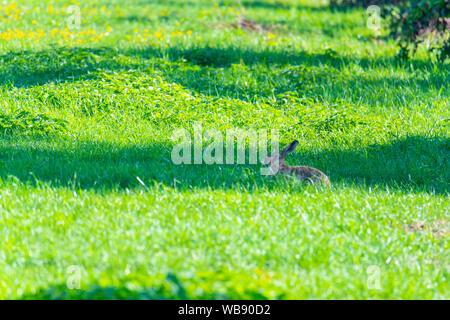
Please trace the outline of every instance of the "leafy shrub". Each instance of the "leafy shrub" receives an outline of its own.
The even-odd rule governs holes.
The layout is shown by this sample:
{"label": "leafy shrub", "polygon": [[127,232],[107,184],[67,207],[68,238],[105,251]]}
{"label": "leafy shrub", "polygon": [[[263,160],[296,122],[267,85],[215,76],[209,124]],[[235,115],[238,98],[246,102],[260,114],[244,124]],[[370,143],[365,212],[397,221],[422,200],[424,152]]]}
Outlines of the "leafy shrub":
{"label": "leafy shrub", "polygon": [[422,1],[410,1],[405,5],[398,7],[386,7],[385,13],[390,25],[391,35],[397,39],[400,47],[400,55],[406,57],[409,53],[414,54],[419,44],[425,40],[429,36],[433,38],[433,44],[428,48],[432,52],[437,52],[439,59],[443,60],[450,55],[449,39],[450,21],[448,17],[450,13],[450,2],[447,0],[424,0]]}
{"label": "leafy shrub", "polygon": [[389,25],[390,35],[397,39],[400,47],[399,56],[406,57],[411,54],[414,55],[418,47],[427,37],[433,39],[432,43],[428,48],[430,52],[436,52],[439,59],[444,60],[450,56],[449,36],[450,24],[450,2],[447,0],[423,0],[421,1],[413,0],[330,0],[331,6],[361,6],[366,7],[370,5],[380,5],[383,9],[382,13]]}
{"label": "leafy shrub", "polygon": [[20,112],[15,114],[0,114],[0,133],[4,133],[6,134],[16,132],[24,133],[45,134],[59,131],[63,131],[66,127],[66,121],[64,120],[51,118],[42,114],[38,114],[34,115],[28,111],[24,110]]}

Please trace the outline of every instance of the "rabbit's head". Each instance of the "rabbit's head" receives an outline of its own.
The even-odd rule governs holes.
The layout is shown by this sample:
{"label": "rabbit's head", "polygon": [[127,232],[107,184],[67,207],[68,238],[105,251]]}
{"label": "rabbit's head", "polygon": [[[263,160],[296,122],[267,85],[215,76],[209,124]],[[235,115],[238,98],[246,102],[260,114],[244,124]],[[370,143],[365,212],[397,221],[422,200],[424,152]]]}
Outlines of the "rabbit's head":
{"label": "rabbit's head", "polygon": [[269,166],[277,168],[285,162],[285,157],[294,150],[297,146],[299,142],[296,140],[293,141],[281,151],[282,152],[272,154],[266,158],[265,157],[264,163]]}

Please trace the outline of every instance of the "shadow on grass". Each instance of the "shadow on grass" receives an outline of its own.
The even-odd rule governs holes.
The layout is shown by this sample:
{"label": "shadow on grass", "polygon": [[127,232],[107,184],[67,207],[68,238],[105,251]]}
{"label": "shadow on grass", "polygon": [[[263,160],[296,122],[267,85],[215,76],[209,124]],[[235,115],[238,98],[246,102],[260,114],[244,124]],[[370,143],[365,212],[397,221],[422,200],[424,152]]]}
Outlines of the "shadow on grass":
{"label": "shadow on grass", "polygon": [[254,9],[277,10],[294,10],[305,11],[328,12],[336,12],[334,11],[344,12],[356,9],[354,8],[343,6],[330,6],[326,5],[312,6],[302,5],[294,2],[290,3],[283,2],[278,0],[248,0],[246,1],[242,1],[242,6],[248,9]]}
{"label": "shadow on grass", "polygon": [[[101,286],[97,284],[90,285],[88,288],[78,289],[72,289],[68,288],[67,284],[54,285],[47,288],[41,289],[32,294],[26,294],[20,297],[21,300],[165,300],[188,299],[184,288],[175,275],[169,274],[166,279],[165,283],[157,287],[151,287],[133,290],[123,286]],[[206,299],[213,297],[205,297]]]}
{"label": "shadow on grass", "polygon": [[[430,62],[415,60],[407,63],[391,58],[373,60],[338,56],[333,50],[314,54],[303,51],[280,51],[265,49],[259,51],[234,47],[220,48],[212,48],[198,47],[186,49],[170,48],[163,50],[151,47],[140,49],[121,50],[108,48],[91,49],[75,48],[50,49],[38,52],[25,51],[6,54],[0,57],[0,86],[30,87],[54,83],[91,79],[102,79],[106,73],[134,70],[144,73],[161,75],[167,82],[176,83],[202,94],[220,97],[230,97],[246,100],[257,98],[271,98],[276,94],[292,91],[304,96],[320,98],[325,95],[335,99],[346,99],[362,101],[372,93],[382,91],[393,83],[397,86],[406,85],[414,87],[413,93],[407,91],[403,94],[415,94],[425,95],[431,91],[436,92],[445,87],[448,77],[445,72],[434,72],[436,65]],[[342,70],[354,63],[365,70],[377,67],[391,69],[401,65],[418,76],[410,79],[398,81],[392,76],[379,79],[367,78],[363,75],[343,75]],[[370,92],[362,90],[366,87],[371,87]],[[245,79],[250,73],[252,80]],[[420,68],[425,74],[420,77]],[[401,95],[403,91],[396,90]]]}
{"label": "shadow on grass", "polygon": [[415,60],[405,62],[394,57],[381,59],[374,59],[340,56],[331,50],[320,53],[311,53],[304,51],[280,51],[269,49],[254,50],[235,47],[214,48],[204,47],[178,48],[174,47],[163,49],[148,47],[141,49],[132,49],[120,50],[107,47],[97,48],[57,48],[40,51],[27,51],[13,52],[0,56],[1,68],[0,85],[11,84],[17,87],[40,85],[50,82],[60,82],[77,80],[84,76],[89,76],[92,71],[112,71],[144,68],[148,65],[142,62],[155,58],[163,58],[171,61],[189,62],[200,67],[228,68],[234,64],[244,64],[250,66],[257,64],[263,65],[292,66],[304,65],[309,66],[327,66],[338,69],[352,62],[365,69],[378,66],[387,66],[394,67],[402,66],[413,69],[428,68],[432,71],[437,65],[430,62]]}
{"label": "shadow on grass", "polygon": [[286,10],[295,9],[299,6],[293,3],[291,4],[280,1],[272,1],[252,0],[248,0],[246,1],[242,1],[241,3],[243,7],[250,9],[261,9],[278,10],[276,9]]}
{"label": "shadow on grass", "polygon": [[154,23],[154,21],[146,16],[130,15],[131,16],[121,17],[117,17],[113,20],[120,22],[139,23],[143,23],[149,25],[150,25]]}
{"label": "shadow on grass", "polygon": [[[41,289],[34,293],[22,295],[19,299],[24,300],[185,300],[189,299],[204,300],[246,299],[266,300],[268,298],[256,290],[249,289],[236,291],[230,288],[224,293],[209,292],[197,289],[194,296],[186,290],[183,283],[179,280],[175,274],[168,273],[163,282],[159,281],[158,284],[151,287],[146,287],[138,289],[129,289],[126,285],[114,286],[101,286],[97,284],[93,284],[86,288],[78,289],[69,289],[67,284],[54,285],[47,288]],[[281,295],[277,298],[281,299],[283,296]],[[227,281],[226,276],[223,280]],[[133,280],[134,283],[139,281]]]}
{"label": "shadow on grass", "polygon": [[29,51],[13,52],[0,56],[0,60],[1,64],[0,85],[6,85],[10,84],[16,87],[26,87],[43,85],[52,82],[58,82],[75,81],[83,77],[98,77],[91,74],[92,72],[102,70],[118,70],[127,69],[134,66],[121,64],[115,57],[120,53],[117,50],[111,49],[55,48],[37,52],[35,51]]}
{"label": "shadow on grass", "polygon": [[[120,50],[108,48],[91,49],[79,48],[65,48],[51,49],[38,52],[28,51],[9,53],[0,57],[1,66],[0,85],[10,84],[17,87],[26,87],[45,84],[51,82],[60,82],[73,81],[88,77],[98,78],[93,72],[100,71],[141,70],[146,68],[145,61],[155,58],[168,58],[170,62],[179,61],[186,61],[201,67],[228,68],[232,65],[242,63],[250,66],[258,63],[266,65],[274,64],[285,65],[291,65],[300,64],[315,65],[343,63],[332,57],[322,54],[312,55],[305,52],[280,52],[265,50],[258,51],[244,50],[237,48],[206,48],[202,47],[186,49],[170,48],[166,50],[161,50],[151,47],[143,49]],[[159,61],[163,67],[165,61]]]}
{"label": "shadow on grass", "polygon": [[332,180],[355,184],[361,184],[373,187],[378,186],[385,186],[396,189],[401,188],[439,193],[445,194],[449,192],[450,182],[450,170],[448,162],[450,158],[450,139],[439,137],[408,136],[410,137],[396,140],[386,145],[375,144],[358,149],[342,150],[330,150],[323,152],[302,155],[302,159],[323,164]]}
{"label": "shadow on grass", "polygon": [[[119,146],[112,144],[89,142],[68,144],[63,142],[55,144],[54,138],[19,139],[12,137],[2,137],[0,145],[0,178],[5,181],[21,180],[21,182],[34,184],[45,183],[58,187],[63,187],[100,190],[143,188],[140,179],[148,189],[163,186],[180,190],[188,190],[193,188],[220,189],[233,189],[243,191],[250,191],[258,189],[284,189],[280,180],[261,175],[259,169],[261,165],[173,165],[171,158],[172,146],[167,144],[150,144],[146,146]],[[292,154],[288,160],[289,164],[312,166],[324,171],[335,185],[344,184],[396,189],[432,192],[444,194],[448,193],[450,177],[448,163],[450,156],[450,140],[443,138],[428,138],[420,136],[412,136],[384,145],[373,145],[360,149],[312,151],[300,151]]]}
{"label": "shadow on grass", "polygon": [[[132,290],[126,287],[108,286],[104,287],[97,285],[93,285],[86,289],[69,289],[66,285],[62,284],[63,285],[52,286],[48,288],[39,290],[39,291],[33,294],[27,294],[19,298],[21,300],[186,300],[188,299],[183,293],[177,292],[170,293],[154,287],[139,289],[141,290]],[[208,296],[205,295],[204,299],[224,299],[226,298],[219,295],[216,298],[214,295]]]}
{"label": "shadow on grass", "polygon": [[258,9],[264,9],[275,10],[277,9],[290,10],[294,9],[299,10],[326,12],[341,11],[349,11],[352,7],[338,6],[332,6],[320,4],[315,6],[302,5],[294,2],[290,3],[274,0],[248,0],[246,1],[242,1],[242,5],[247,8]]}

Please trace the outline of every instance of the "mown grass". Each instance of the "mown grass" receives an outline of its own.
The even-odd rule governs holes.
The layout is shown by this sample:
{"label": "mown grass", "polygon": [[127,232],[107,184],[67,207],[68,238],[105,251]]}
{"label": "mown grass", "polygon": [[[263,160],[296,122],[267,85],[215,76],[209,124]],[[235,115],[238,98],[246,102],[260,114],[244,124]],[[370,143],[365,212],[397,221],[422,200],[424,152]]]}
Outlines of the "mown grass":
{"label": "mown grass", "polygon": [[[69,1],[40,2],[22,1],[2,12],[0,43],[0,298],[354,298],[449,298],[448,277],[449,180],[449,65],[430,60],[423,51],[412,61],[397,60],[395,43],[388,39],[373,41],[362,10],[333,11],[312,1],[241,1],[222,2],[175,0],[167,1],[92,2],[80,1],[82,21],[80,30],[65,30]],[[200,121],[205,129],[278,129],[283,144],[297,138],[301,142],[287,162],[318,167],[330,177],[332,189],[324,189],[260,175],[259,165],[174,165],[171,160],[172,132],[180,127],[192,131],[193,124]],[[274,29],[270,33],[236,29],[231,26],[241,15]],[[81,289],[71,289],[66,285],[73,277],[71,265],[81,271]],[[379,287],[373,285],[379,270]]]}

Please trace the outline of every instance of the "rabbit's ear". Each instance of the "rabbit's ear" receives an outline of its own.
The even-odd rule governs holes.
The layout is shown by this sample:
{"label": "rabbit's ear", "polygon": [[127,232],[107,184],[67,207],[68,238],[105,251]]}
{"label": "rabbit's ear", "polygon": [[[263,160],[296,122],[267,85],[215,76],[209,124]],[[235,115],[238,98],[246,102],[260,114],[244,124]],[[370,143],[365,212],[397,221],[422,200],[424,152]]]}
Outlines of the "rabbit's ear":
{"label": "rabbit's ear", "polygon": [[296,140],[295,140],[292,142],[280,152],[281,157],[284,158],[285,158],[287,154],[291,153],[297,146],[299,142]]}

